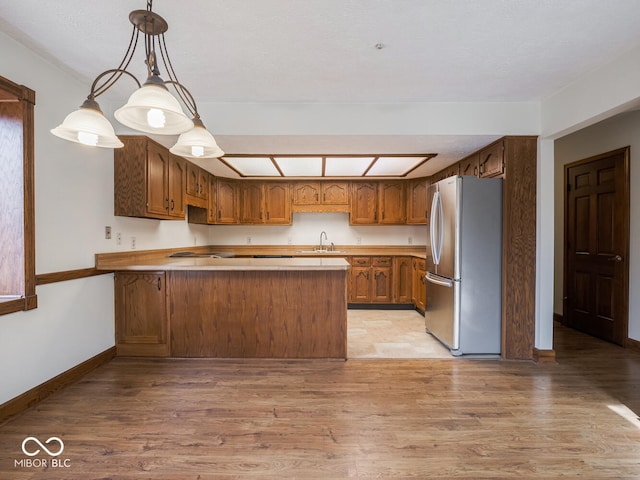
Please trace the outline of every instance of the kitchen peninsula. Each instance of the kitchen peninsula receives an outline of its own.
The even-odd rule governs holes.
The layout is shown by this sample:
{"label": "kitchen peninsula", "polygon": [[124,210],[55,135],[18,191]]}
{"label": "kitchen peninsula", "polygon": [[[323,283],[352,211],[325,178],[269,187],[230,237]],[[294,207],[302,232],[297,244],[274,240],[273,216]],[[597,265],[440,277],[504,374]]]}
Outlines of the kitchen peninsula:
{"label": "kitchen peninsula", "polygon": [[350,265],[342,258],[319,257],[313,258],[170,258],[164,253],[155,252],[135,254],[129,252],[125,254],[96,254],[96,269],[115,271],[116,345],[118,354],[179,357],[264,358],[346,358],[347,274]]}

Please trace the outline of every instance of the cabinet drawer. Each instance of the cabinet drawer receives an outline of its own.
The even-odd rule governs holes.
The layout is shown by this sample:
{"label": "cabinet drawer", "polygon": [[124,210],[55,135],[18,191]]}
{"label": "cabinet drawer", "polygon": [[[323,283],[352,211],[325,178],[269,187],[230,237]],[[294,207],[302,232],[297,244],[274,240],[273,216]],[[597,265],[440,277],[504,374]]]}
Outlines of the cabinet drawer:
{"label": "cabinet drawer", "polygon": [[372,264],[373,266],[377,266],[390,267],[392,263],[392,261],[391,257],[373,257],[372,260]]}
{"label": "cabinet drawer", "polygon": [[369,257],[352,257],[351,264],[353,266],[370,266],[371,264],[371,258]]}

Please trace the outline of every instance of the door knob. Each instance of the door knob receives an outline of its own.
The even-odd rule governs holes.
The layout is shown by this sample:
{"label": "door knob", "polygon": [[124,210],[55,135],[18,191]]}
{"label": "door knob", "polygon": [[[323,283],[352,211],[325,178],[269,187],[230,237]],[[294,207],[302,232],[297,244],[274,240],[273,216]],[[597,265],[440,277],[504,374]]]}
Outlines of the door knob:
{"label": "door knob", "polygon": [[619,255],[615,255],[608,258],[609,261],[613,261],[620,262],[624,259]]}

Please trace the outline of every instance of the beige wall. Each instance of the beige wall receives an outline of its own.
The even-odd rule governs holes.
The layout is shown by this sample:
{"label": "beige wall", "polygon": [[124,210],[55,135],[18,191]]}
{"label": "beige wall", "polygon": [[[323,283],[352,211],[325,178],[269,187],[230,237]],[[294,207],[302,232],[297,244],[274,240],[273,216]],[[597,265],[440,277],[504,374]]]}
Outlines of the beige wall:
{"label": "beige wall", "polygon": [[621,114],[556,140],[555,145],[555,221],[554,226],[555,232],[554,313],[562,314],[563,280],[564,209],[564,166],[569,163],[630,145],[630,259],[630,273],[629,338],[640,339],[640,296],[634,294],[640,286],[640,194],[640,169],[636,166],[640,159],[640,110]]}

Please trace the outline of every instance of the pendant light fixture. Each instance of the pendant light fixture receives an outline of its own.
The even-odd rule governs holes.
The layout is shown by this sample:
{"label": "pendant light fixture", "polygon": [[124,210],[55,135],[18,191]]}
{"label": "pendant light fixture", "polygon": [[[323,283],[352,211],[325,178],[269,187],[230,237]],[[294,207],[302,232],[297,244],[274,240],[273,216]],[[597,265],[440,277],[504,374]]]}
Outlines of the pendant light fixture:
{"label": "pendant light fixture", "polygon": [[[178,142],[171,150],[175,154],[191,158],[207,158],[223,156],[224,152],[220,149],[211,133],[206,130],[200,118],[195,100],[187,88],[179,82],[171,63],[167,50],[164,34],[168,29],[168,24],[162,17],[152,11],[152,0],[147,0],[147,10],[136,10],[130,13],[129,19],[133,26],[132,34],[128,49],[118,67],[104,71],[96,77],[87,98],[78,110],[69,114],[59,126],[51,130],[53,134],[66,140],[87,145],[108,148],[118,148],[123,146],[122,142],[118,139],[111,124],[103,114],[96,100],[98,96],[106,92],[124,75],[131,77],[139,88],[131,94],[127,103],[114,112],[114,117],[122,124],[132,129],[146,133],[165,135],[180,135]],[[137,47],[140,33],[143,35],[147,73],[147,80],[141,85],[137,78],[127,70]],[[165,81],[160,76],[156,53],[157,47],[169,80]],[[181,102],[187,109],[192,119],[183,112]],[[169,91],[168,85],[174,90],[178,98]]]}

